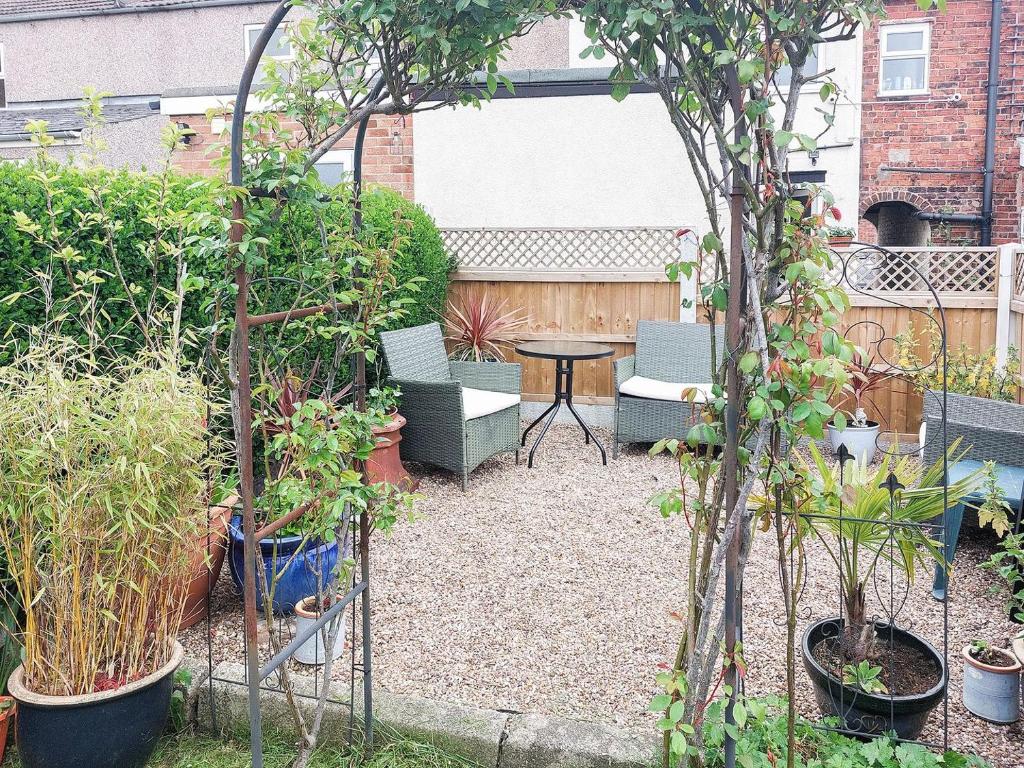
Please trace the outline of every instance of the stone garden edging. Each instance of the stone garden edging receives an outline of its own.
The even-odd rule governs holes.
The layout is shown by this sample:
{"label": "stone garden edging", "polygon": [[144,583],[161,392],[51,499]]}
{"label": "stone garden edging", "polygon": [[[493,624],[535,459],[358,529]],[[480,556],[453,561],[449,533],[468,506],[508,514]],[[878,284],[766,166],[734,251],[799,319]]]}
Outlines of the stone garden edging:
{"label": "stone garden edging", "polygon": [[[647,768],[659,761],[656,740],[645,740],[611,726],[540,714],[507,712],[378,691],[373,695],[378,737],[387,739],[390,734],[438,746],[483,768]],[[211,687],[205,662],[188,658],[184,664],[193,674],[186,701],[190,720],[199,730],[221,736],[246,734],[248,727],[247,691],[243,665],[226,661],[215,668]],[[283,694],[274,691],[264,691],[261,699],[265,730],[294,731]],[[345,704],[328,704],[320,739],[324,743],[340,743],[346,740],[350,716]],[[312,677],[293,675],[297,690],[313,694],[316,684]],[[361,696],[357,693],[355,728],[360,726]]]}

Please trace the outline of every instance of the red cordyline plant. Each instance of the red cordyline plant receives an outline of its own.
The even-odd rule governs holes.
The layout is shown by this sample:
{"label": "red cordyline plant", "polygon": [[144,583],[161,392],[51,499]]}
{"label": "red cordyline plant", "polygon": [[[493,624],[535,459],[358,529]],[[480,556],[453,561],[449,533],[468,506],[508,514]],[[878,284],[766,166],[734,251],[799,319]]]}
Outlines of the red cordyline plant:
{"label": "red cordyline plant", "polygon": [[497,303],[484,294],[463,298],[461,308],[449,301],[446,324],[448,333],[446,338],[452,345],[452,354],[456,359],[482,361],[505,361],[505,349],[518,342],[520,332],[527,322],[527,316],[519,310],[506,311],[507,299]]}
{"label": "red cordyline plant", "polygon": [[[898,375],[898,371],[891,364],[878,368],[873,357],[867,358],[858,350],[854,355],[849,371],[851,376],[843,389],[844,394],[853,401],[854,409],[849,414],[849,423],[856,427],[868,427],[868,420],[864,405],[873,403],[870,394],[882,385]],[[834,421],[840,429],[845,428],[846,415],[837,411]]]}

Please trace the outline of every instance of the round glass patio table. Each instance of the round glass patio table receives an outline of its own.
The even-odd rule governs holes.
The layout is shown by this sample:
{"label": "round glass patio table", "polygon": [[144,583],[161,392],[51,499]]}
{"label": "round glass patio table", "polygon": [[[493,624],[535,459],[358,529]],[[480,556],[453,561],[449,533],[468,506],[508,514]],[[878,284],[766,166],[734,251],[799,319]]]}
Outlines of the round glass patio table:
{"label": "round glass patio table", "polygon": [[593,440],[600,452],[603,464],[607,465],[606,450],[575,409],[572,402],[573,386],[573,363],[578,360],[592,360],[610,357],[615,353],[610,346],[589,342],[557,341],[534,341],[521,344],[516,347],[516,352],[525,357],[555,360],[556,373],[554,401],[541,415],[524,430],[521,443],[525,447],[528,434],[539,423],[544,419],[544,423],[529,453],[528,460],[528,467],[532,468],[536,450],[554,419],[563,402],[584,431],[586,444]]}

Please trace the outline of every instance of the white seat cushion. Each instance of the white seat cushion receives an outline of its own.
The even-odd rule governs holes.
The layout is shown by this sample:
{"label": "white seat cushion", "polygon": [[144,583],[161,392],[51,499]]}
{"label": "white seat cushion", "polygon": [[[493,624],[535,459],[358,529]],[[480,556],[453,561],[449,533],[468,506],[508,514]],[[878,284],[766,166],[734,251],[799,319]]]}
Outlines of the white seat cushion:
{"label": "white seat cushion", "polygon": [[641,398],[672,401],[682,401],[684,391],[690,389],[697,390],[693,402],[705,403],[712,399],[712,385],[708,383],[685,383],[667,382],[640,376],[632,376],[619,386],[619,393]]}
{"label": "white seat cushion", "polygon": [[471,420],[500,411],[520,403],[520,395],[507,393],[489,391],[462,387],[462,397],[465,419]]}

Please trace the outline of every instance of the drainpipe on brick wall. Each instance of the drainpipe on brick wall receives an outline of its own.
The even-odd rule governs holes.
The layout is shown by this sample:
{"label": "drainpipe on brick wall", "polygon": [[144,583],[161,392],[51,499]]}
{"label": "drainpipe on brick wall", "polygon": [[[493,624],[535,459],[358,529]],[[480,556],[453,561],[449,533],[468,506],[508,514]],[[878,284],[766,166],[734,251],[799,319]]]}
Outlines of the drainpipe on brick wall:
{"label": "drainpipe on brick wall", "polygon": [[992,0],[989,64],[988,72],[983,189],[980,240],[981,246],[990,246],[992,240],[993,194],[995,163],[996,122],[998,101],[1002,0]]}

